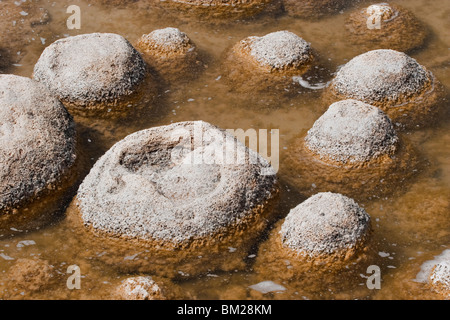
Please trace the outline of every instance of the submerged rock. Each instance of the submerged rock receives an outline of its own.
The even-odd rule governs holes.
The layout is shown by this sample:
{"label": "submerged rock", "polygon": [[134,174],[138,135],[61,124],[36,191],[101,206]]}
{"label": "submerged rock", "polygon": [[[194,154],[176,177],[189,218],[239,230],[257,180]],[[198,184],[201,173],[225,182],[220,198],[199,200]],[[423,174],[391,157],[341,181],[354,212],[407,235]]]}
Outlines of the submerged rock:
{"label": "submerged rock", "polygon": [[367,6],[368,8],[358,9],[352,13],[346,21],[347,37],[354,45],[364,51],[378,49],[391,49],[406,52],[419,47],[423,45],[428,35],[426,28],[411,12],[404,8],[394,4],[382,3]]}
{"label": "submerged rock", "polygon": [[75,125],[72,118],[59,100],[55,97],[41,84],[30,79],[13,75],[0,75],[0,216],[0,233],[6,232],[13,227],[17,229],[36,227],[55,211],[63,196],[75,179],[76,141]]}
{"label": "submerged rock", "polygon": [[141,131],[130,135],[113,146],[96,164],[80,186],[76,201],[77,207],[75,220],[84,225],[81,232],[84,236],[95,235],[100,239],[100,245],[104,245],[108,239],[117,240],[107,249],[111,254],[103,257],[119,267],[142,272],[154,272],[173,277],[177,275],[192,275],[215,269],[228,270],[241,267],[249,245],[265,227],[278,192],[278,185],[274,170],[267,161],[243,145],[228,133],[207,123],[200,122],[183,122]]}
{"label": "submerged rock", "polygon": [[162,79],[170,83],[184,81],[188,81],[194,79],[202,69],[203,65],[199,57],[198,49],[185,33],[176,28],[169,27],[167,28],[155,30],[148,34],[144,34],[137,42],[136,47],[142,54],[144,59],[148,65],[160,75]]}
{"label": "submerged rock", "polygon": [[441,111],[440,101],[443,97],[443,87],[430,71],[413,59],[404,53],[393,50],[381,49],[367,52],[354,58],[342,67],[331,82],[325,97],[328,102],[349,99],[356,99],[373,105],[383,110],[396,125],[409,128],[420,126],[429,125],[432,121]]}
{"label": "submerged rock", "polygon": [[197,19],[209,21],[214,20],[233,20],[250,18],[266,12],[270,12],[281,7],[278,0],[169,0],[160,3],[161,6],[170,10],[176,11],[185,15],[195,16]]}
{"label": "submerged rock", "polygon": [[126,39],[119,35],[107,33],[93,33],[80,35],[58,40],[45,49],[34,68],[33,78],[47,86],[51,92],[61,100],[71,112],[78,112],[84,114],[92,114],[109,117],[115,115],[124,113],[136,106],[152,100],[156,94],[156,85],[149,76],[145,62],[137,51]]}
{"label": "submerged rock", "polygon": [[290,15],[295,17],[306,18],[318,18],[328,14],[336,14],[350,4],[353,1],[347,0],[283,0],[284,7],[286,12]]}
{"label": "submerged rock", "polygon": [[307,133],[303,133],[292,142],[286,163],[286,179],[306,195],[321,191],[341,192],[347,195],[361,199],[366,197],[381,196],[410,177],[417,164],[416,157],[412,149],[404,139],[400,139],[395,130],[392,123],[385,113],[376,107],[353,99],[349,99],[334,103],[329,108],[315,123]]}

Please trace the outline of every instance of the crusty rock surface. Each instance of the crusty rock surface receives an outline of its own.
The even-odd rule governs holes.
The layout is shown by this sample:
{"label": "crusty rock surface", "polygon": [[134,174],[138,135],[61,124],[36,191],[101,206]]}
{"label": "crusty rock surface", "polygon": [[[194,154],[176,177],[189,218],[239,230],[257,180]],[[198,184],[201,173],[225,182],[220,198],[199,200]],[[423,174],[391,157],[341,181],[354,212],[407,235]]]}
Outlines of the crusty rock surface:
{"label": "crusty rock surface", "polygon": [[314,195],[290,211],[283,224],[280,232],[283,245],[301,255],[311,257],[332,254],[336,254],[345,255],[347,250],[352,250],[361,245],[365,241],[370,230],[370,217],[365,210],[358,205],[354,200],[340,194],[327,192]]}
{"label": "crusty rock surface", "polygon": [[308,149],[323,159],[344,163],[369,162],[383,155],[392,155],[397,151],[398,137],[390,120],[383,111],[376,107],[353,99],[349,99],[332,104],[326,112],[317,120],[309,131],[305,139],[305,144]]}
{"label": "crusty rock surface", "polygon": [[117,294],[120,299],[125,300],[165,300],[165,296],[162,289],[160,287],[151,277],[147,276],[137,276],[128,278],[119,286]]}
{"label": "crusty rock surface", "polygon": [[442,261],[437,264],[433,269],[431,273],[429,278],[431,285],[437,292],[446,296],[450,298],[450,260]]}
{"label": "crusty rock surface", "polygon": [[203,66],[200,60],[198,51],[195,45],[186,34],[177,28],[167,27],[167,28],[155,30],[148,34],[144,34],[137,42],[136,47],[142,54],[144,59],[150,67],[161,76],[163,80],[170,82],[188,81],[196,77]]}
{"label": "crusty rock surface", "polygon": [[137,92],[141,85],[145,82],[147,74],[146,65],[140,54],[126,39],[119,35],[108,33],[93,33],[75,36],[57,40],[45,49],[34,68],[33,78],[42,83],[65,104],[83,109],[98,108],[104,109],[111,105],[116,107],[117,101],[125,100]]}
{"label": "crusty rock surface", "polygon": [[433,74],[415,60],[404,53],[387,49],[379,49],[362,54],[352,59],[339,70],[329,86],[330,100],[356,99],[374,105],[384,110],[394,123],[399,123],[405,126],[412,127],[429,122],[431,118],[439,112],[437,105],[443,94],[441,86]]}
{"label": "crusty rock surface", "polygon": [[[81,185],[77,196],[80,210],[84,223],[95,230],[118,237],[135,238],[179,246],[185,242],[212,236],[223,229],[239,223],[259,205],[271,197],[276,180],[274,175],[261,175],[261,170],[270,169],[269,162],[250,152],[256,163],[227,164],[220,163],[219,154],[225,145],[228,157],[233,151],[234,137],[205,122],[184,122],[140,131],[129,136],[116,144],[97,162]],[[189,152],[190,145],[178,146],[180,133],[186,135],[193,133],[197,144],[193,151]],[[236,142],[241,157],[246,151],[245,146]],[[195,134],[194,129],[203,134],[203,140]]]}
{"label": "crusty rock surface", "polygon": [[76,159],[76,147],[75,126],[72,118],[59,100],[55,97],[41,84],[30,79],[13,75],[0,75],[0,209],[0,228],[7,227],[9,219],[13,216],[19,216],[24,219],[29,213],[16,211],[23,209],[36,200],[62,186],[63,182],[70,174]]}
{"label": "crusty rock surface", "polygon": [[379,3],[367,7],[362,9],[360,8],[356,10],[350,15],[346,21],[347,38],[352,43],[363,51],[378,49],[391,49],[406,52],[418,48],[423,45],[428,35],[426,27],[408,10],[395,4]]}

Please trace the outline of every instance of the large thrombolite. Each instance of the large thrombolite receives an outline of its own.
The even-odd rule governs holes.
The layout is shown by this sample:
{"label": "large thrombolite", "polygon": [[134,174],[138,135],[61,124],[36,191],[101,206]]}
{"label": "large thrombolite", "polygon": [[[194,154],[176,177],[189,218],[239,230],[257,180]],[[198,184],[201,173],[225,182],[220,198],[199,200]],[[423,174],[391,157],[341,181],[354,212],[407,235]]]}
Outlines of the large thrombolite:
{"label": "large thrombolite", "polygon": [[292,209],[286,217],[275,224],[266,241],[260,245],[254,267],[255,272],[263,278],[269,278],[278,281],[303,282],[305,290],[314,287],[328,277],[334,281],[337,274],[352,273],[358,274],[359,266],[365,270],[367,267],[366,263],[375,258],[374,249],[371,243],[371,219],[368,213],[352,199],[341,194],[327,192],[316,194]]}
{"label": "large thrombolite", "polygon": [[414,151],[407,142],[399,137],[392,123],[385,113],[378,108],[360,101],[349,99],[334,103],[328,109],[314,124],[311,129],[295,138],[289,147],[288,155],[285,161],[286,169],[282,176],[303,194],[308,195],[321,191],[341,192],[349,196],[359,199],[378,197],[389,192],[396,186],[407,180],[418,167],[418,161]]}
{"label": "large thrombolite", "polygon": [[279,192],[277,178],[269,162],[237,141],[235,137],[225,131],[202,121],[177,123],[136,132],[117,143],[103,156],[99,159],[81,185],[76,199],[68,215],[79,235],[80,241],[87,241],[85,245],[106,252],[97,258],[127,271],[151,272],[168,277],[199,274],[211,270],[234,270],[244,266],[243,259],[256,237],[266,226],[271,217],[271,211]]}
{"label": "large thrombolite", "polygon": [[75,178],[74,168],[76,157],[76,146],[75,125],[72,118],[59,100],[55,97],[41,84],[30,79],[13,75],[0,75],[0,206],[0,235],[7,234],[10,230],[24,230],[39,227],[49,221],[62,205],[62,200]]}
{"label": "large thrombolite", "polygon": [[347,0],[283,0],[284,8],[288,15],[301,18],[311,19],[315,19],[331,14],[335,14],[349,5],[353,1]]}
{"label": "large thrombolite", "polygon": [[284,31],[273,32],[261,37],[253,36],[248,37],[240,41],[232,47],[227,54],[223,67],[226,78],[229,83],[232,90],[252,97],[257,93],[257,99],[263,99],[266,95],[268,100],[274,93],[278,95],[275,101],[279,102],[280,96],[296,94],[295,89],[296,85],[293,77],[302,75],[310,69],[315,59],[311,44],[292,32],[284,30]]}
{"label": "large thrombolite", "polygon": [[144,34],[138,41],[136,45],[137,50],[141,52],[144,59],[149,66],[166,82],[171,83],[195,79],[200,71],[204,67],[200,59],[198,50],[196,46],[185,33],[176,28],[169,27],[167,28],[155,30],[148,34]]}
{"label": "large thrombolite", "polygon": [[57,96],[70,111],[82,115],[93,115],[101,117],[112,117],[121,116],[136,108],[148,105],[155,98],[157,91],[157,86],[149,74],[144,60],[134,47],[124,38],[120,35],[108,33],[94,33],[80,35],[58,40],[53,43],[44,50],[34,68],[33,78],[47,86],[51,92]]}
{"label": "large thrombolite", "polygon": [[404,53],[387,49],[379,49],[362,54],[352,59],[339,70],[325,93],[325,99],[328,103],[346,99],[356,99],[381,108],[399,128],[413,128],[430,125],[443,111],[442,102],[445,92],[442,86],[432,73],[414,59]]}
{"label": "large thrombolite", "polygon": [[418,48],[423,45],[428,35],[426,28],[410,11],[397,5],[391,5],[387,3],[379,3],[367,7],[363,9],[358,9],[353,12],[346,21],[347,37],[353,44],[363,51],[378,49],[391,49],[406,52]]}

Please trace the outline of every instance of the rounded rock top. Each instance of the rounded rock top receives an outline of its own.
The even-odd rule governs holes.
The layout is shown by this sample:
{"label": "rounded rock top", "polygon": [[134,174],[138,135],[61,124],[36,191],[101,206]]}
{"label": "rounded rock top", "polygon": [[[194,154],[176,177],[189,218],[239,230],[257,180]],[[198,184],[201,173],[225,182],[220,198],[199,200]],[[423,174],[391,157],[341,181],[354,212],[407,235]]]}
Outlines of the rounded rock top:
{"label": "rounded rock top", "polygon": [[147,50],[154,50],[159,52],[168,53],[175,53],[177,52],[184,53],[190,50],[194,47],[189,38],[184,32],[181,32],[178,28],[169,27],[155,30],[148,34],[142,36],[139,41],[139,46],[143,47]]}
{"label": "rounded rock top", "polygon": [[83,106],[88,106],[94,103],[110,102],[120,98],[134,93],[138,85],[142,83],[146,76],[146,65],[140,54],[136,50],[126,39],[119,35],[110,33],[93,33],[80,35],[58,40],[45,49],[34,68],[34,79],[44,84],[64,102],[72,103]]}
{"label": "rounded rock top", "polygon": [[358,205],[354,200],[340,194],[334,193],[327,192],[314,195],[290,211],[283,224],[280,232],[283,245],[304,256],[315,257],[325,255],[339,254],[358,247],[367,237],[370,227],[370,217],[365,210]]}
{"label": "rounded rock top", "polygon": [[0,75],[0,164],[0,211],[17,208],[38,196],[51,187],[57,185],[74,163],[76,156],[75,126],[72,118],[59,100],[50,93],[43,85],[28,78],[12,75]]}
{"label": "rounded rock top", "polygon": [[342,67],[338,72],[331,84],[332,88],[339,94],[351,98],[364,101],[368,103],[385,102],[395,102],[420,93],[429,85],[432,80],[431,74],[414,59],[404,53],[393,50],[385,49],[379,49],[362,54],[354,58]]}
{"label": "rounded rock top", "polygon": [[311,61],[312,57],[312,52],[310,44],[295,34],[289,31],[277,31],[261,37],[248,37],[250,50],[250,55],[260,64],[275,69],[282,69],[299,67]]}
{"label": "rounded rock top", "polygon": [[277,179],[274,171],[269,162],[237,141],[234,136],[208,123],[201,121],[177,123],[136,132],[117,143],[99,159],[81,185],[78,192],[78,206],[84,225],[103,235],[158,243],[164,246],[183,246],[199,239],[201,241],[243,223],[253,215],[254,210],[259,209],[277,193]]}
{"label": "rounded rock top", "polygon": [[377,107],[353,99],[349,99],[333,103],[329,108],[314,124],[305,138],[305,143],[307,148],[322,159],[343,163],[354,163],[371,161],[378,158],[383,155],[391,155],[397,150],[398,138],[393,125],[387,115]]}
{"label": "rounded rock top", "polygon": [[375,16],[379,17],[384,21],[394,18],[397,13],[396,12],[388,3],[380,3],[378,4],[374,4],[369,6],[365,11],[365,12],[368,17]]}

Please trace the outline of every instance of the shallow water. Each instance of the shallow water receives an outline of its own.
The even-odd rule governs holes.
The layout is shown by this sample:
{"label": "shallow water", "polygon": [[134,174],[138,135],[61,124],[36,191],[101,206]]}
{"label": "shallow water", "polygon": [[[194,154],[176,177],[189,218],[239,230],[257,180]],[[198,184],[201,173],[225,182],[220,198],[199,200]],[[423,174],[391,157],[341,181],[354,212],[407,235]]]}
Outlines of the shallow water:
{"label": "shallow water", "polygon": [[[173,85],[162,90],[158,105],[135,119],[122,123],[97,122],[79,127],[81,149],[91,165],[113,144],[132,132],[148,127],[190,120],[203,120],[227,129],[280,129],[280,176],[290,174],[283,171],[283,158],[289,146],[289,141],[303,130],[309,129],[325,109],[320,100],[321,86],[315,84],[327,82],[338,67],[361,52],[347,43],[343,31],[345,18],[352,9],[315,21],[296,19],[286,16],[268,16],[253,20],[224,23],[207,23],[180,17],[167,17],[152,9],[144,9],[139,3],[121,7],[108,7],[82,0],[54,1],[40,0],[39,4],[50,12],[52,21],[40,29],[21,50],[23,57],[17,64],[9,66],[6,72],[31,77],[33,67],[45,46],[62,37],[84,33],[109,32],[121,34],[133,43],[143,34],[167,26],[177,27],[188,35],[207,58],[207,69],[195,80],[185,84]],[[344,275],[335,281],[290,282],[283,279],[284,269],[275,268],[265,272],[254,272],[253,263],[259,256],[258,245],[249,253],[247,270],[227,273],[214,272],[192,279],[180,277],[174,285],[181,298],[216,299],[443,299],[424,284],[414,281],[422,264],[450,247],[450,117],[448,112],[439,123],[431,128],[407,132],[406,134],[430,165],[411,181],[384,198],[359,202],[373,218],[374,240],[380,250],[375,263],[382,269],[382,285],[380,290],[369,290],[366,286],[366,274]],[[62,218],[53,224],[34,232],[19,232],[14,236],[0,240],[0,299],[107,299],[120,281],[129,276],[93,259],[99,252],[90,252],[88,248],[78,246],[72,239],[70,226]],[[225,51],[241,39],[250,35],[262,35],[279,30],[290,30],[310,42],[326,63],[323,70],[317,69],[311,73],[310,88],[301,89],[296,97],[281,102],[276,108],[255,103],[251,91],[248,95],[231,93],[222,76],[221,62]],[[446,88],[450,88],[450,1],[399,0],[394,2],[409,9],[430,28],[432,35],[424,47],[409,54],[433,72]],[[37,258],[47,261],[55,269],[56,280],[34,292],[8,278],[20,258]],[[283,189],[281,201],[276,213],[279,220],[305,198],[281,180]],[[80,6],[82,15],[81,30],[68,30],[66,26],[66,7],[73,4]],[[79,265],[82,276],[80,290],[69,290],[66,286],[68,265]],[[249,287],[264,281],[271,281],[286,289],[264,294]]]}

